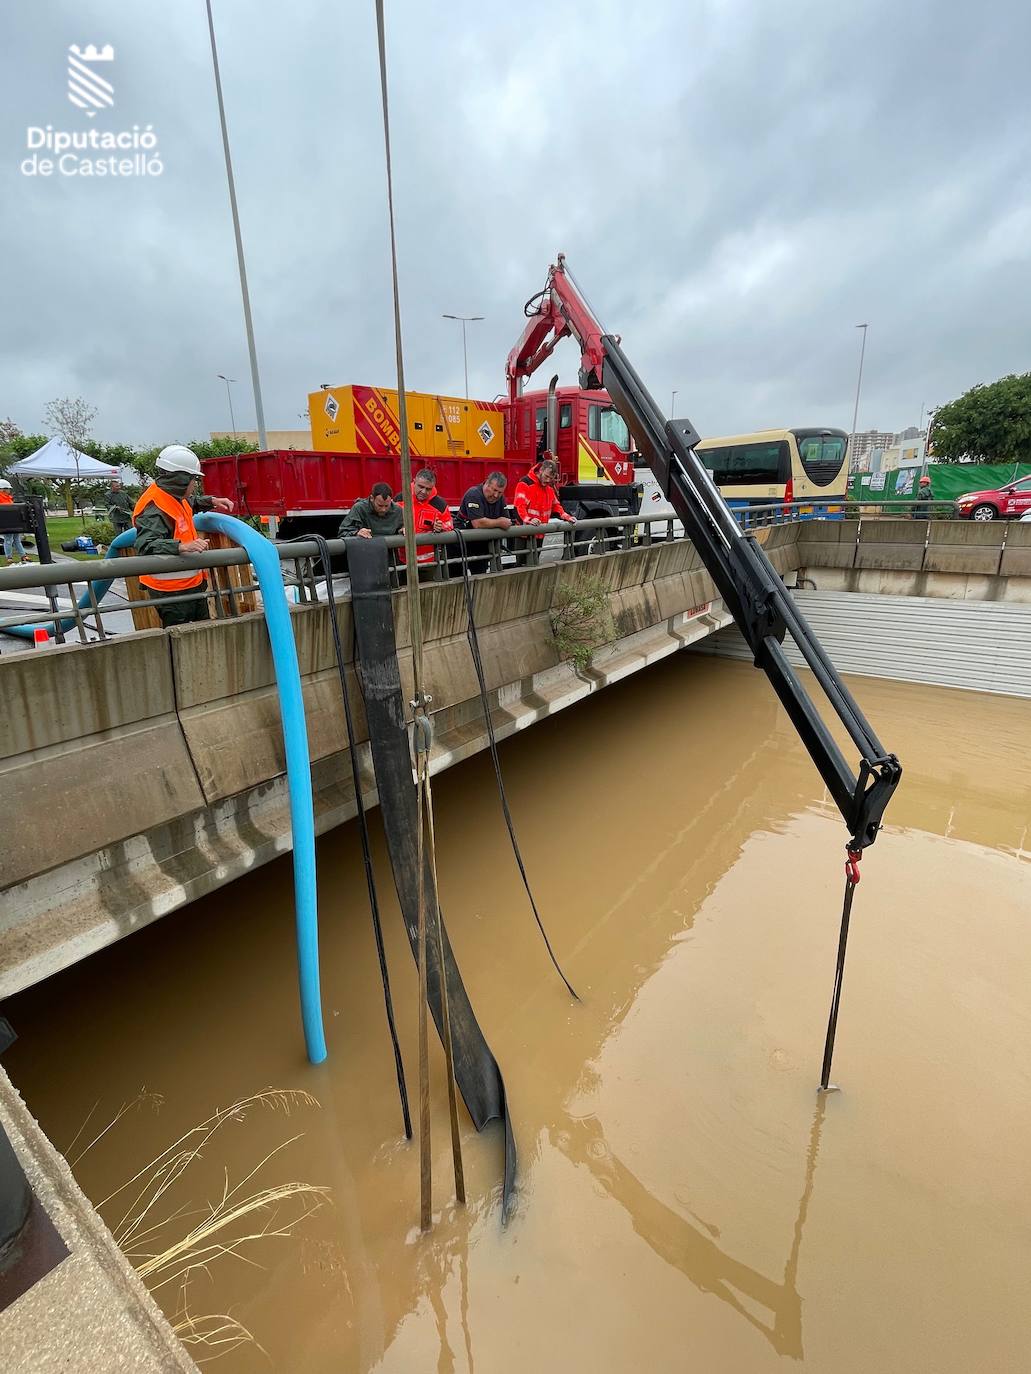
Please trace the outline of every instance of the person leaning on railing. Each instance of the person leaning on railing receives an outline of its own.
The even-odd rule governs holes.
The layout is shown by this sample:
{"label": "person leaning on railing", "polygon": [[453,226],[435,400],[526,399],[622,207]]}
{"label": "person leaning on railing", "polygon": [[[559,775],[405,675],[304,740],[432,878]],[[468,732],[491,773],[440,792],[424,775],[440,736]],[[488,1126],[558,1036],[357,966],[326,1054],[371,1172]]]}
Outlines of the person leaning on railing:
{"label": "person leaning on railing", "polygon": [[[564,510],[558,497],[557,486],[559,471],[557,463],[551,457],[545,457],[516,483],[514,495],[514,503],[517,519],[521,524],[531,526],[541,525],[546,526],[554,519],[567,523],[575,523],[575,517]],[[528,552],[520,552],[517,556],[518,563],[525,563],[528,559]],[[543,541],[544,533],[529,538]]]}
{"label": "person leaning on railing", "polygon": [[[196,494],[201,471],[199,459],[191,450],[180,444],[162,448],[157,460],[155,480],[141,495],[132,512],[137,535],[134,552],[142,556],[175,555],[207,552],[209,542],[197,534],[193,518],[195,512],[214,510],[230,513],[234,504],[226,498],[208,498]],[[156,608],[163,627],[209,619],[206,596],[199,595],[192,599],[161,606],[160,600],[198,590],[206,584],[206,575],[201,569],[142,575],[138,580],[159,602]]]}
{"label": "person leaning on railing", "polygon": [[373,485],[369,497],[357,500],[344,517],[339,527],[337,537],[341,539],[352,537],[366,538],[383,537],[398,534],[403,528],[403,511],[401,505],[395,502],[390,486],[383,481]]}
{"label": "person leaning on railing", "polygon": [[[456,526],[461,529],[491,529],[504,532],[511,528],[512,523],[505,500],[506,475],[500,471],[491,471],[484,482],[468,489],[463,496],[455,521]],[[471,546],[477,553],[468,555],[467,564],[470,574],[477,574],[487,572],[491,563],[486,544],[477,544]]]}

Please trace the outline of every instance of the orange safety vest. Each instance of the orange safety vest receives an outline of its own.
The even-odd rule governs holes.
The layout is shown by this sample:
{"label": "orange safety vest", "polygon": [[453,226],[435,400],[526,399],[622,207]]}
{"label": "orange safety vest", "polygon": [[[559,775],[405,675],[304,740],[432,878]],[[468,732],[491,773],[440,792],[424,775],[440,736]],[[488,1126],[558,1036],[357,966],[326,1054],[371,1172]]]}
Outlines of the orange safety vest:
{"label": "orange safety vest", "polygon": [[14,504],[12,492],[5,490],[0,490],[0,504]]}
{"label": "orange safety vest", "polygon": [[[133,521],[152,502],[174,523],[174,536],[180,543],[191,541],[197,537],[192,508],[187,500],[178,500],[152,482],[133,507]],[[202,584],[205,580],[205,572],[198,570],[184,574],[176,573],[141,575],[139,580],[142,585],[152,590],[176,592],[189,590]]]}

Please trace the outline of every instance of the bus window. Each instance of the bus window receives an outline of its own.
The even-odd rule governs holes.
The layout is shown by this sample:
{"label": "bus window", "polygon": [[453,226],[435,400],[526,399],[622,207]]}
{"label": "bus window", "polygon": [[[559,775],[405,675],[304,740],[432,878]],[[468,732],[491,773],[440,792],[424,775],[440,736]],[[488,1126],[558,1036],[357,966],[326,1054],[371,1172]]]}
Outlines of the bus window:
{"label": "bus window", "polygon": [[588,438],[612,443],[624,452],[628,452],[631,446],[627,426],[616,409],[611,406],[592,405],[589,409],[588,424]]}
{"label": "bus window", "polygon": [[796,432],[796,440],[802,465],[808,479],[816,486],[823,487],[831,485],[841,472],[844,463],[847,440],[844,435],[824,434],[807,434]]}
{"label": "bus window", "polygon": [[720,487],[759,484],[786,483],[791,476],[789,447],[786,440],[748,443],[697,449],[697,455]]}

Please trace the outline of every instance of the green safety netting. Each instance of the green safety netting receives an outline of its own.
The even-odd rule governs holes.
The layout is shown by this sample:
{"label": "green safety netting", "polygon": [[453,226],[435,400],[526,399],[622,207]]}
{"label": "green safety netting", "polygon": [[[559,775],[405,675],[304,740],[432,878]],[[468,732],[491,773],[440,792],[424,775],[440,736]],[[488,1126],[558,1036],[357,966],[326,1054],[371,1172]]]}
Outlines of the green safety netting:
{"label": "green safety netting", "polygon": [[[1031,474],[1031,463],[985,464],[956,464],[942,465],[931,463],[926,470],[931,479],[932,495],[935,500],[954,500],[965,492],[994,489]],[[857,501],[913,500],[921,469],[912,467],[878,474],[860,473],[850,478],[849,499]]]}

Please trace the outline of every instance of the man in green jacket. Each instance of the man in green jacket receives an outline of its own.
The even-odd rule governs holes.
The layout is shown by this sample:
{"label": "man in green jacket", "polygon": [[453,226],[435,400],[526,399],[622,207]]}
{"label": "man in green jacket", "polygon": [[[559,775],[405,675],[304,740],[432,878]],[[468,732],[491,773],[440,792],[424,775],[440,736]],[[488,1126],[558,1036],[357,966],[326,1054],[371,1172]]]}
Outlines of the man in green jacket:
{"label": "man in green jacket", "polygon": [[109,521],[114,529],[116,535],[128,530],[133,525],[133,518],[132,514],[134,502],[122,485],[121,481],[116,478],[111,482],[109,491],[103,499],[108,511]]}
{"label": "man in green jacket", "polygon": [[346,514],[338,529],[338,538],[358,537],[366,539],[400,533],[403,528],[403,511],[401,506],[395,502],[390,486],[382,481],[374,485],[368,498],[360,498]]}
{"label": "man in green jacket", "polygon": [[[234,504],[226,498],[207,498],[196,494],[201,471],[199,459],[191,450],[181,445],[170,445],[163,449],[157,458],[155,478],[134,507],[134,520],[137,536],[134,553],[141,556],[174,555],[207,552],[209,541],[198,536],[193,524],[192,513],[215,510],[231,514]],[[139,581],[156,598],[180,596],[197,588],[195,599],[158,606],[158,613],[163,627],[209,619],[207,600],[201,589],[206,587],[206,574],[198,570],[168,573],[141,575]]]}

